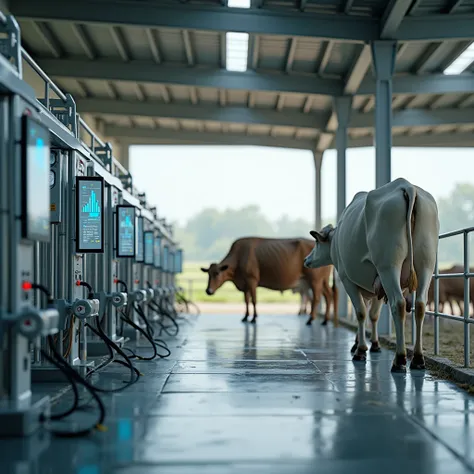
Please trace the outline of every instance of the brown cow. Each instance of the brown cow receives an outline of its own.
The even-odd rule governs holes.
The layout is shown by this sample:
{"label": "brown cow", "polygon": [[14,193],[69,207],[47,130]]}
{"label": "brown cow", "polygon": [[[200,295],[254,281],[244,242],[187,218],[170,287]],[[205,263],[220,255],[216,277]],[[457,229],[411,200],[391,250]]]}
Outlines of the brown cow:
{"label": "brown cow", "polygon": [[[209,268],[201,268],[202,271],[208,273],[209,277],[206,293],[212,296],[226,281],[232,281],[238,290],[244,292],[246,307],[246,312],[242,321],[247,322],[249,315],[249,302],[251,297],[254,310],[253,318],[250,323],[256,323],[257,316],[256,305],[256,288],[261,287],[279,291],[283,291],[294,288],[303,277],[308,283],[313,293],[311,301],[311,314],[307,322],[309,326],[315,318],[318,304],[323,293],[327,301],[325,317],[323,324],[327,324],[329,318],[331,290],[329,281],[332,265],[326,266],[319,269],[308,269],[303,266],[304,257],[311,251],[313,244],[312,240],[300,238],[289,239],[250,237],[246,237],[235,240],[226,256],[220,263],[212,263]],[[332,291],[334,311],[334,325],[338,325],[337,316],[337,289],[333,283]]]}
{"label": "brown cow", "polygon": [[[453,299],[458,304],[462,315],[464,304],[464,278],[458,277],[460,278],[439,278],[439,309],[442,313],[444,308],[444,303],[448,302],[451,308],[451,313],[454,314],[454,309],[452,303]],[[464,266],[457,264],[447,269],[439,270],[443,274],[464,273]],[[433,279],[429,288],[428,295],[428,303],[434,302],[434,279]],[[474,306],[474,278],[469,278],[470,294],[470,301]],[[470,268],[470,272],[474,272],[474,268]]]}

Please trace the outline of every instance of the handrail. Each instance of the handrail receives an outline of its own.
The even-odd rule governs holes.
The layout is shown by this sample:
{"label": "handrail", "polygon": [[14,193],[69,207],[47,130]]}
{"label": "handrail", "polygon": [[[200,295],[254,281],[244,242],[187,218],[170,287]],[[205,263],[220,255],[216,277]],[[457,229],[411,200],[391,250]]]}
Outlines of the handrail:
{"label": "handrail", "polygon": [[4,25],[6,25],[7,21],[7,19],[5,15],[0,11],[0,22]]}
{"label": "handrail", "polygon": [[[67,98],[66,96],[59,88],[49,77],[39,66],[27,52],[22,46],[21,50],[22,52],[22,56],[25,60],[34,70],[52,89],[58,96],[62,100],[66,102]],[[47,97],[44,98],[47,99]]]}

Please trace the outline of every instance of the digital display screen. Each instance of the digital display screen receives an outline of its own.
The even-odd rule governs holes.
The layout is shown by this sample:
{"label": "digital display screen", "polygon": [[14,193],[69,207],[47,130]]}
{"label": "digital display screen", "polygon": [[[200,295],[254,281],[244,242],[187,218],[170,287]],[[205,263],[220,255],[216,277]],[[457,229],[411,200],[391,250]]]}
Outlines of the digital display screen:
{"label": "digital display screen", "polygon": [[136,244],[137,242],[136,249],[136,261],[140,263],[144,261],[144,244],[143,237],[144,239],[143,232],[144,232],[143,228],[144,226],[143,217],[138,217],[136,229]]}
{"label": "digital display screen", "polygon": [[163,271],[168,272],[169,270],[169,248],[166,244],[163,248],[163,261],[162,265]]}
{"label": "digital display screen", "polygon": [[178,249],[175,256],[175,269],[174,267],[175,273],[182,273],[182,265],[183,253],[182,249]]}
{"label": "digital display screen", "polygon": [[155,237],[154,246],[154,265],[157,269],[161,267],[161,237]]}
{"label": "digital display screen", "polygon": [[50,159],[50,143],[49,130],[35,120],[28,116],[23,116],[23,123],[22,162],[23,167],[22,228],[22,236],[27,239],[46,242],[50,241]]}
{"label": "digital display screen", "polygon": [[104,217],[103,210],[104,182],[102,177],[76,177],[76,251],[80,253],[103,253],[104,249]]}
{"label": "digital display screen", "polygon": [[116,231],[117,239],[116,247],[117,257],[123,258],[123,257],[127,258],[135,257],[135,253],[136,247],[135,243],[136,231],[136,208],[133,206],[120,205],[116,207],[117,211],[117,227]]}
{"label": "digital display screen", "polygon": [[168,264],[168,272],[170,273],[174,273],[175,257],[175,256],[174,252],[169,251]]}
{"label": "digital display screen", "polygon": [[153,265],[154,261],[153,244],[154,246],[154,233],[151,231],[148,231],[144,232],[144,263],[148,265]]}

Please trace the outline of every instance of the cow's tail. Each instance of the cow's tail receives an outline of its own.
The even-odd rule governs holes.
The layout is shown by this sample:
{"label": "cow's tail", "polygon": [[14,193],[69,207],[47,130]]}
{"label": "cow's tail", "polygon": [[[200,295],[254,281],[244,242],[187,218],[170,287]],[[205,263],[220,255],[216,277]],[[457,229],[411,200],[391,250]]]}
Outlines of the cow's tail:
{"label": "cow's tail", "polygon": [[338,324],[338,289],[336,283],[336,270],[334,266],[333,267],[333,282],[332,286],[333,300],[333,324],[337,326]]}
{"label": "cow's tail", "polygon": [[418,284],[416,272],[414,266],[414,260],[413,243],[411,222],[415,204],[416,198],[416,189],[411,186],[404,189],[405,196],[408,202],[408,207],[406,219],[407,230],[408,246],[408,254],[410,269],[408,284],[409,292],[411,293],[417,289]]}

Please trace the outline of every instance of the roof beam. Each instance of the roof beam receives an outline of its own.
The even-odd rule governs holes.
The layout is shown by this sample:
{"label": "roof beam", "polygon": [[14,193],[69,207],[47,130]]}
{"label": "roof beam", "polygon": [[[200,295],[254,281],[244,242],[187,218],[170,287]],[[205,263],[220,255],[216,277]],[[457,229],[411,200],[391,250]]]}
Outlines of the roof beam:
{"label": "roof beam", "polygon": [[[453,108],[442,108],[438,109],[409,109],[393,111],[392,127],[418,127],[429,126],[431,127],[443,125],[453,125],[474,124],[474,114],[472,108],[461,109]],[[353,110],[349,124],[349,128],[372,128],[374,125],[374,113],[361,113]]]}
{"label": "roof beam", "polygon": [[401,41],[433,41],[456,40],[468,40],[473,38],[472,27],[474,20],[474,15],[470,14],[464,14],[462,15],[450,15],[410,16],[405,18],[402,22],[394,39]]}
{"label": "roof beam", "polygon": [[114,115],[137,116],[160,118],[189,119],[233,123],[256,124],[264,124],[272,126],[279,126],[318,129],[324,129],[330,112],[306,114],[301,112],[295,112],[287,110],[283,113],[274,110],[233,106],[227,107],[201,105],[197,107],[177,103],[167,104],[150,102],[122,101],[92,98],[93,99],[78,99],[76,102],[78,113]]}
{"label": "roof beam", "polygon": [[[395,147],[450,147],[454,148],[465,147],[474,147],[474,135],[470,132],[454,133],[448,132],[446,133],[433,133],[409,135],[392,135],[392,145]],[[348,147],[373,147],[374,141],[372,136],[365,136],[367,137],[348,138]]]}
{"label": "roof beam", "polygon": [[224,32],[229,31],[242,32],[266,35],[276,35],[314,37],[344,41],[369,41],[379,37],[379,21],[374,18],[357,17],[351,18],[345,15],[326,15],[307,13],[302,15],[300,11],[286,12],[258,9],[236,9],[206,6],[189,5],[183,6],[161,4],[165,2],[117,2],[112,5],[100,0],[87,0],[79,2],[59,2],[55,0],[15,0],[11,5],[12,13],[19,19],[63,21],[81,23],[96,23],[114,25],[163,28],[178,28],[184,30],[211,30]]}
{"label": "roof beam", "polygon": [[295,38],[290,38],[288,48],[286,60],[285,70],[287,73],[291,71],[293,64],[296,51],[297,43],[297,39]]}
{"label": "roof beam", "polygon": [[395,36],[397,31],[410,7],[412,0],[391,0],[384,12],[382,16],[381,24],[380,37],[383,39],[393,39]]}
{"label": "roof beam", "polygon": [[[421,76],[410,75],[402,76],[395,76],[393,79],[393,94],[436,94],[459,93],[465,93],[474,92],[474,74],[468,73],[457,75],[450,75],[436,74]],[[361,86],[357,92],[358,95],[366,95],[373,94],[375,87],[374,79],[369,77],[362,82]]]}
{"label": "roof beam", "polygon": [[354,95],[359,88],[371,64],[371,53],[369,45],[364,45],[351,70],[346,80],[344,90],[344,94]]}
{"label": "roof beam", "polygon": [[310,150],[315,150],[315,140],[292,139],[268,136],[228,133],[195,132],[187,131],[178,131],[167,129],[161,129],[124,127],[112,125],[106,125],[104,131],[104,135],[111,138],[115,137],[127,142],[137,144],[167,144],[194,145],[198,144],[205,145],[216,145],[261,146],[291,148]]}
{"label": "roof beam", "polygon": [[297,75],[258,73],[253,71],[239,72],[233,72],[220,69],[198,68],[189,69],[189,67],[177,66],[162,66],[150,61],[131,61],[127,63],[114,61],[60,60],[38,59],[38,64],[52,77],[69,77],[83,79],[90,79],[152,83],[188,85],[199,87],[211,87],[227,89],[258,91],[270,91],[282,93],[296,93],[320,95],[341,95],[343,91],[343,82],[332,79],[325,79],[310,75]]}
{"label": "roof beam", "polygon": [[127,62],[130,60],[130,56],[127,50],[126,41],[122,31],[121,31],[120,27],[113,26],[115,27],[110,28],[110,32],[117,49],[119,53],[123,60],[123,61]]}
{"label": "roof beam", "polygon": [[159,65],[162,61],[162,57],[160,52],[159,45],[153,30],[149,28],[146,28],[145,30],[146,36],[154,59]]}

